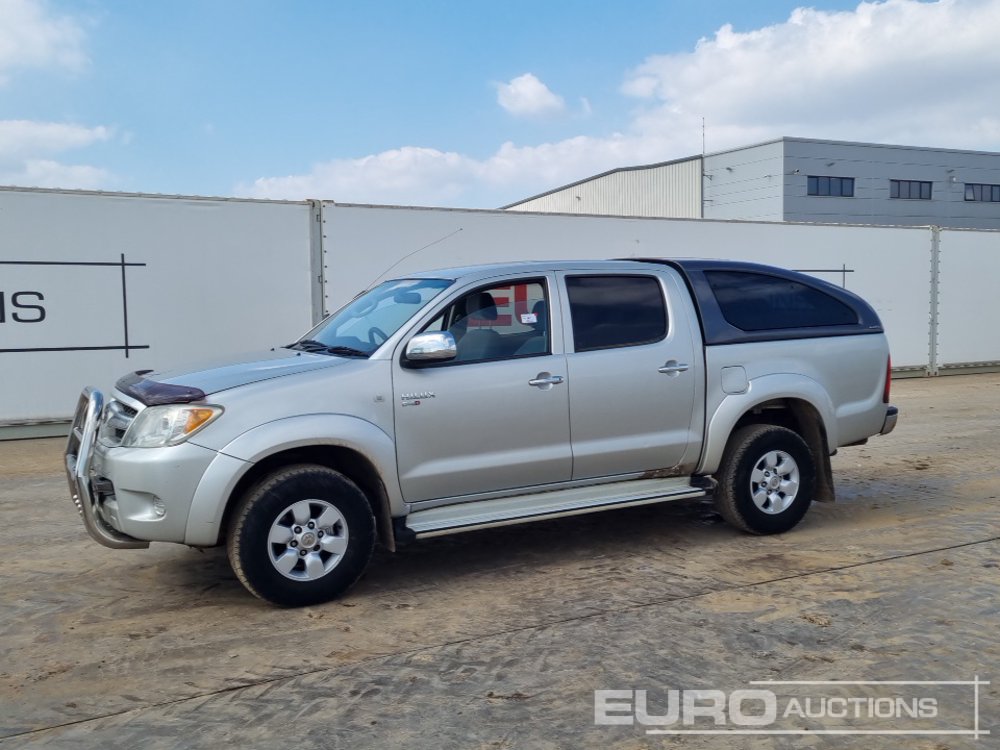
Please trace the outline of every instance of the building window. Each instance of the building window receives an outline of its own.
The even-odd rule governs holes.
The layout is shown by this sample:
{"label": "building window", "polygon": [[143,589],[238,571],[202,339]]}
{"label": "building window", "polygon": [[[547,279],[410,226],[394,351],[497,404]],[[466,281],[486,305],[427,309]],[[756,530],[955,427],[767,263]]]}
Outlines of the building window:
{"label": "building window", "polygon": [[908,199],[931,200],[932,194],[932,182],[928,181],[900,180],[890,180],[890,197],[894,199]]}
{"label": "building window", "polygon": [[808,176],[808,195],[815,196],[854,197],[854,178],[844,177],[818,176]]}
{"label": "building window", "polygon": [[965,201],[988,202],[1000,202],[1000,185],[990,184],[984,184],[966,183],[965,188]]}

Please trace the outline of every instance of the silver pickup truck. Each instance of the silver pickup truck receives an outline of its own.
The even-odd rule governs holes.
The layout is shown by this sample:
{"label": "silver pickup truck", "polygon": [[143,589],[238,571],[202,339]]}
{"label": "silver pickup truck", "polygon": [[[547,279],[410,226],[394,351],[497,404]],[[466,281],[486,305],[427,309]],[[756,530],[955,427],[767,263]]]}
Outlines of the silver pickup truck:
{"label": "silver pickup truck", "polygon": [[887,338],[872,307],[848,291],[796,272],[741,262],[652,259],[504,264],[422,273],[378,284],[320,323],[299,341],[248,357],[175,372],[138,371],[121,379],[108,397],[88,386],[81,395],[65,457],[71,491],[90,536],[110,548],[138,548],[157,540],[202,547],[225,544],[234,572],[253,594],[282,606],[316,603],[338,596],[361,577],[377,540],[390,549],[421,537],[713,494],[720,514],[740,529],[759,534],[786,532],[798,523],[813,500],[833,500],[830,454],[894,429],[898,410],[889,404],[890,366]]}

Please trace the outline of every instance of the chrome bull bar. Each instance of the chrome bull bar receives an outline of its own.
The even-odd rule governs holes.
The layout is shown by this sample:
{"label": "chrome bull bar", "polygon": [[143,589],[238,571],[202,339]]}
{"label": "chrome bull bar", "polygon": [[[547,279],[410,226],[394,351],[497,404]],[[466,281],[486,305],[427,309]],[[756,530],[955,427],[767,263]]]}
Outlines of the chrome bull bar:
{"label": "chrome bull bar", "polygon": [[99,498],[94,493],[90,476],[90,466],[96,441],[98,427],[104,406],[104,398],[100,391],[88,386],[81,393],[65,452],[65,465],[71,496],[82,518],[88,534],[96,541],[107,547],[118,549],[148,548],[149,543],[129,536],[113,528],[101,517],[98,507]]}

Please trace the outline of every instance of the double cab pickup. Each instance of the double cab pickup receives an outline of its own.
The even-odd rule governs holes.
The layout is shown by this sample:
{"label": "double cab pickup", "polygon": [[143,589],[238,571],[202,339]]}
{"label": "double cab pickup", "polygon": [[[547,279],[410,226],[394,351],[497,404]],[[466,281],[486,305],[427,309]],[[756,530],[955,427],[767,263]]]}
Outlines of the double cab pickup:
{"label": "double cab pickup", "polygon": [[496,526],[711,495],[722,517],[743,531],[758,534],[786,533],[801,520],[812,502],[834,499],[830,457],[838,449],[893,430],[898,412],[890,403],[890,352],[879,317],[859,296],[809,275],[743,262],[652,259],[502,264],[420,273],[376,284],[292,344],[248,356],[179,371],[140,371],[123,377],[107,395],[88,386],[79,400],[65,459],[71,491],[89,535],[110,548],[138,548],[157,540],[201,547],[226,545],[233,570],[250,592],[277,605],[306,605],[335,598],[360,578],[378,541],[391,550],[414,539]]}

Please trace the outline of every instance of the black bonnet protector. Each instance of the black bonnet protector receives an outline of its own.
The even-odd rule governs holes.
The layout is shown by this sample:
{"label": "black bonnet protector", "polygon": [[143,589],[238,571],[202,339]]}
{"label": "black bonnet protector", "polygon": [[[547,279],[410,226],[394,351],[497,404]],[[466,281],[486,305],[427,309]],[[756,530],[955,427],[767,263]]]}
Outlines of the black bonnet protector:
{"label": "black bonnet protector", "polygon": [[145,377],[152,370],[142,370],[126,375],[117,381],[116,386],[118,390],[148,406],[187,403],[204,400],[206,395],[202,390],[192,387],[158,382]]}

